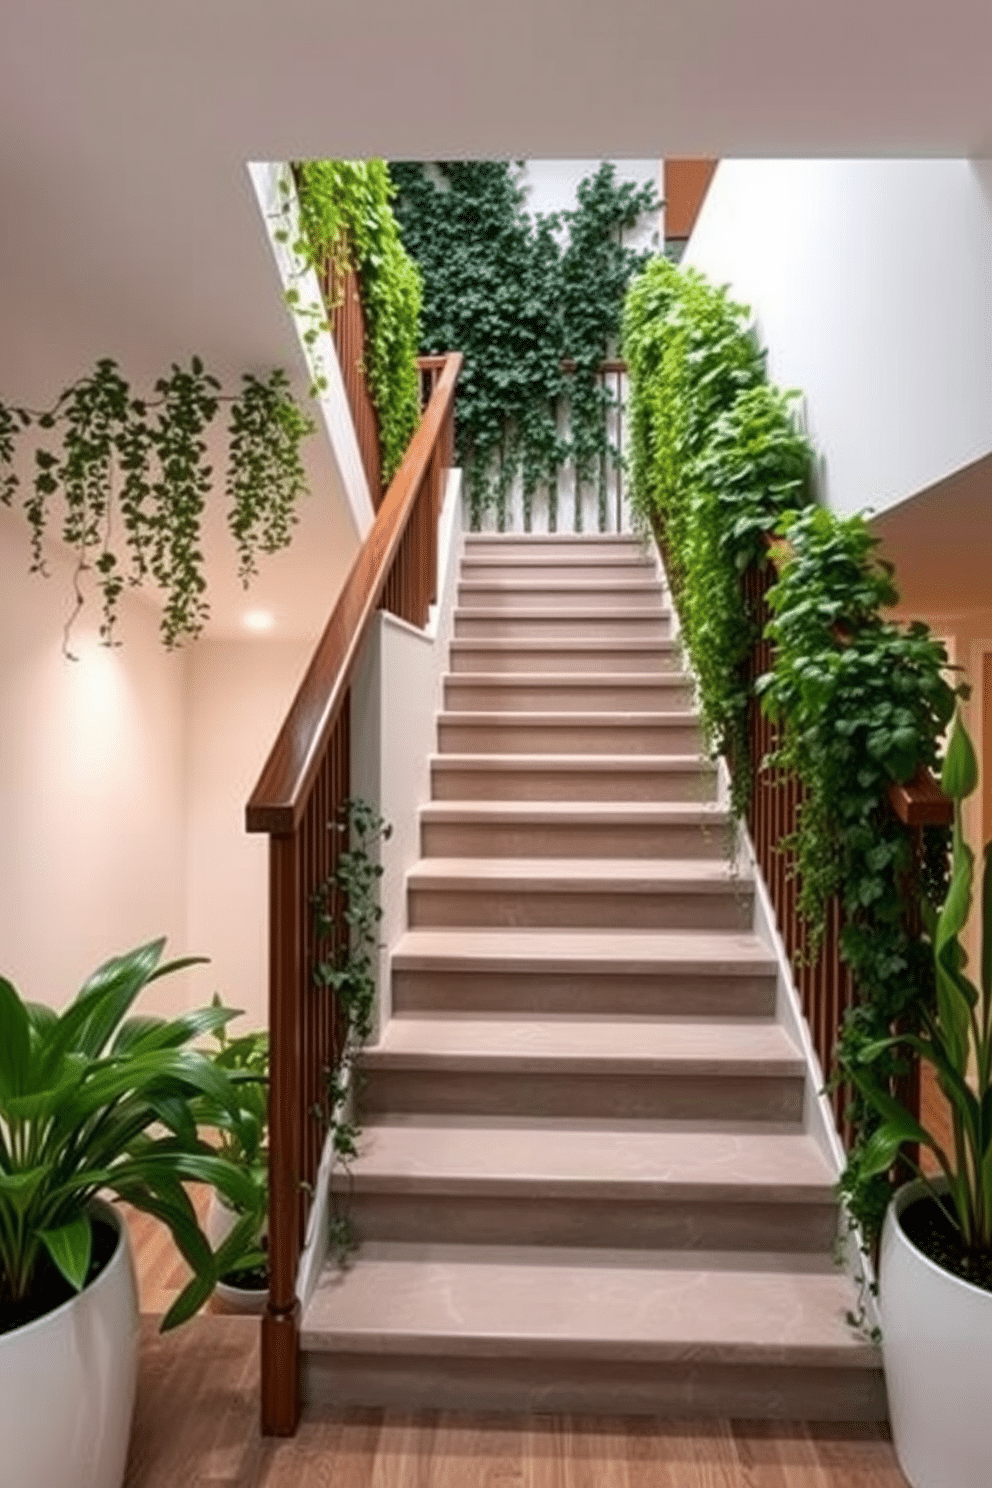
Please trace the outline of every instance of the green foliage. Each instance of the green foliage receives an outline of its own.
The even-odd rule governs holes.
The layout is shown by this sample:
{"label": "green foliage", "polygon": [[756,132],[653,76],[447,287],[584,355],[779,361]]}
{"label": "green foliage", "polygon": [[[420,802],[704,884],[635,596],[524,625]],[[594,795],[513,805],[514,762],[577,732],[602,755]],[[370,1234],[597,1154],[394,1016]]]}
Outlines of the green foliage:
{"label": "green foliage", "polygon": [[[536,491],[547,486],[554,528],[558,467],[573,458],[580,483],[599,482],[600,526],[606,526],[606,468],[618,459],[608,437],[609,394],[595,376],[599,364],[614,349],[624,291],[631,275],[647,257],[623,246],[622,234],[657,205],[653,187],[619,183],[609,162],[579,186],[575,210],[533,218],[526,210],[520,164],[503,161],[392,164],[391,171],[399,189],[396,211],[405,244],[420,266],[424,282],[422,352],[436,355],[456,348],[464,354],[456,412],[456,441],[476,526],[484,507],[496,503],[500,528],[505,525],[507,497],[516,478],[521,477],[526,527]],[[559,431],[566,402],[570,409],[568,438]],[[575,363],[573,371],[562,371],[562,359]]]}
{"label": "green foliage", "polygon": [[154,580],[162,594],[161,638],[168,649],[199,635],[208,616],[201,533],[203,510],[214,481],[205,436],[222,403],[229,404],[228,523],[237,544],[243,582],[255,572],[255,554],[283,548],[290,540],[297,502],[306,489],[299,445],[314,427],[293,401],[285,373],[276,369],[265,380],[245,373],[241,394],[227,397],[196,356],[187,369],[174,364],[167,375],[157,380],[152,399],[136,397],[112,358],[100,359],[94,371],[66,388],[47,411],[0,406],[0,500],[11,506],[21,487],[15,463],[17,439],[34,430],[33,477],[20,502],[30,530],[31,571],[45,573],[43,540],[50,525],[75,554],[75,606],[66,626],[66,637],[84,602],[83,578],[88,575],[101,597],[100,639],[112,645],[123,588]]}
{"label": "green foliage", "polygon": [[[24,1002],[10,981],[0,976],[0,1331],[29,1317],[46,1256],[75,1291],[83,1288],[91,1268],[91,1201],[104,1189],[165,1222],[194,1275],[165,1316],[163,1329],[190,1317],[209,1296],[219,1275],[240,1258],[255,1224],[256,1189],[246,1175],[200,1138],[197,1128],[198,1103],[205,1099],[234,1119],[241,1110],[239,1090],[224,1071],[190,1044],[199,1036],[221,1027],[234,1014],[214,1006],[170,1020],[128,1014],[139,993],[152,981],[191,963],[187,960],[159,965],[165,941],[160,939],[101,965],[61,1015],[39,1004]],[[207,1182],[246,1212],[230,1237],[212,1254],[183,1184],[187,1181]]]}
{"label": "green foliage", "polygon": [[[965,1247],[975,1252],[992,1252],[992,841],[985,847],[981,910],[980,986],[965,974],[968,959],[960,939],[970,912],[974,874],[974,855],[963,837],[961,804],[977,786],[978,770],[973,748],[958,713],[942,771],[942,788],[954,801],[951,880],[940,914],[925,898],[923,908],[936,984],[936,999],[922,1008],[921,1028],[861,1045],[853,1072],[863,1096],[880,1117],[880,1123],[861,1153],[864,1176],[885,1175],[907,1143],[925,1146],[935,1154],[948,1185],[948,1206]],[[931,1065],[951,1111],[953,1147],[950,1151],[891,1095],[886,1075],[893,1049],[908,1049]]]}
{"label": "green foliage", "polygon": [[[348,799],[341,805],[339,819],[329,826],[346,840],[334,871],[315,892],[312,899],[316,961],[313,974],[315,987],[333,995],[334,1005],[332,1062],[326,1072],[325,1104],[313,1113],[329,1128],[335,1157],[346,1166],[356,1155],[360,1128],[357,1112],[359,1092],[356,1087],[355,1057],[374,1031],[376,990],[375,957],[380,948],[378,936],[382,912],[377,891],[383,869],[378,859],[378,844],[389,839],[392,829],[366,800]],[[355,1244],[347,1214],[336,1207],[331,1217],[332,1242],[342,1259]]]}
{"label": "green foliage", "polygon": [[795,394],[779,392],[764,381],[763,360],[746,325],[747,311],[692,271],[683,273],[665,259],[657,259],[632,283],[623,311],[623,346],[630,373],[630,420],[632,447],[632,505],[640,525],[657,532],[677,601],[684,638],[697,676],[703,725],[712,753],[725,753],[733,763],[734,806],[739,815],[748,795],[746,716],[749,689],[741,668],[758,636],[757,619],[747,609],[740,578],[750,566],[766,561],[765,537],[782,511],[802,506],[811,499],[812,450],[795,426],[790,407]]}
{"label": "green foliage", "polygon": [[349,266],[353,266],[359,279],[366,327],[366,372],[370,393],[378,415],[382,479],[387,486],[402,460],[420,418],[419,383],[416,362],[420,332],[421,286],[418,268],[404,248],[390,202],[394,190],[385,161],[374,159],[366,161],[316,160],[301,162],[295,167],[300,208],[301,237],[293,246],[305,264],[319,268],[329,259],[336,267],[338,283]]}
{"label": "green foliage", "polygon": [[[922,864],[914,864],[910,834],[889,808],[888,787],[938,763],[939,740],[953,710],[955,691],[945,679],[947,655],[923,624],[899,625],[883,617],[897,599],[890,568],[873,557],[875,543],[862,516],[842,519],[812,504],[813,453],[790,414],[793,394],[777,391],[765,382],[764,360],[747,325],[748,311],[696,273],[656,259],[630,287],[624,311],[623,344],[631,379],[632,502],[640,523],[658,535],[700,690],[702,715],[710,747],[731,759],[734,809],[741,814],[750,794],[750,771],[773,763],[797,775],[805,788],[796,834],[786,843],[796,854],[799,910],[809,925],[808,949],[815,950],[830,899],[839,895],[844,921],[840,950],[852,972],[859,998],[840,1031],[835,1078],[852,1079],[866,1047],[879,1048],[873,1073],[889,1086],[907,1067],[898,1045],[880,1046],[895,1025],[915,1035],[933,1001],[933,969],[907,917],[907,884],[917,871],[938,903],[945,892],[946,833],[927,831]],[[782,744],[772,762],[748,761],[745,728],[751,688],[742,665],[759,636],[757,617],[747,611],[740,578],[750,567],[768,562],[766,538],[775,531],[785,540],[785,562],[769,596],[774,668],[753,689],[782,728]],[[879,1120],[859,1093],[851,1105],[856,1137],[843,1182],[850,1209],[870,1240],[877,1233],[891,1187],[863,1157]]]}
{"label": "green foliage", "polygon": [[[266,1262],[260,1241],[268,1213],[268,1142],[269,1038],[267,1030],[255,1030],[232,1039],[228,1036],[226,1021],[212,1031],[215,1047],[211,1055],[214,1063],[237,1087],[238,1102],[233,1109],[206,1093],[196,1101],[195,1113],[197,1124],[212,1129],[216,1139],[216,1150],[225,1161],[242,1172],[252,1185],[255,1197],[249,1209],[240,1204],[232,1206],[237,1214],[252,1213],[256,1226],[251,1237],[251,1252],[239,1258],[238,1269],[248,1269]],[[233,1010],[223,1009],[219,997],[214,995],[212,1006],[225,1012],[226,1020],[242,1015]]]}

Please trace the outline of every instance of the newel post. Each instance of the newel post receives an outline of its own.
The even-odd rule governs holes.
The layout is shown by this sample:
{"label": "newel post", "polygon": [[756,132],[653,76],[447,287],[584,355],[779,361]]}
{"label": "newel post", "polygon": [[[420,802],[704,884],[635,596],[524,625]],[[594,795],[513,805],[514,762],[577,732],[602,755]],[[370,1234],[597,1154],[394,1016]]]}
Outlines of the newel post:
{"label": "newel post", "polygon": [[301,886],[297,834],[270,836],[270,928],[269,1249],[270,1285],[269,1299],[262,1323],[261,1352],[261,1429],[265,1435],[287,1436],[295,1433],[300,1411],[299,1362],[300,1306],[295,1292],[302,1216],[302,1138],[298,1095],[302,1080],[301,1057],[302,1034],[299,983],[302,954],[299,912]]}

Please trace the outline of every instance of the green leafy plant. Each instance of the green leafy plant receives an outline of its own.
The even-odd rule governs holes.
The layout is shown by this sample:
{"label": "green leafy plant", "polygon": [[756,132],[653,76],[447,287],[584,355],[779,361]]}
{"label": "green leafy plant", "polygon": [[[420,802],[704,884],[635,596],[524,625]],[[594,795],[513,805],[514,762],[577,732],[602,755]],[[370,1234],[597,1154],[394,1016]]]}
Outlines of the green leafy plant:
{"label": "green leafy plant", "polygon": [[[404,242],[420,266],[424,282],[422,352],[435,355],[456,348],[464,354],[456,412],[456,444],[466,477],[473,523],[477,527],[483,509],[495,504],[499,529],[505,527],[508,496],[516,478],[521,479],[526,527],[537,490],[547,487],[552,531],[557,523],[557,481],[560,466],[571,457],[579,484],[598,481],[601,526],[605,525],[606,472],[618,457],[608,435],[611,397],[596,375],[600,364],[615,347],[624,292],[629,279],[648,257],[623,245],[623,233],[657,205],[653,186],[618,182],[610,162],[579,186],[575,210],[532,218],[526,209],[521,164],[504,161],[393,163],[390,168],[399,189],[396,210]],[[567,406],[569,434],[562,432]]]}
{"label": "green leafy plant", "polygon": [[[213,1006],[171,1020],[128,1014],[138,995],[153,981],[192,963],[193,957],[160,965],[165,940],[157,940],[101,965],[61,1015],[40,1004],[25,1002],[9,980],[0,976],[0,1330],[19,1326],[83,1287],[91,1277],[94,1252],[93,1199],[104,1190],[165,1222],[194,1275],[163,1318],[163,1330],[189,1318],[209,1296],[219,1275],[241,1257],[256,1225],[257,1188],[241,1169],[217,1154],[197,1130],[197,1103],[205,1097],[234,1120],[241,1110],[239,1088],[209,1057],[189,1046],[197,1037],[223,1026],[233,1013]],[[211,1251],[183,1185],[185,1180],[210,1183],[245,1215],[216,1253]]]}
{"label": "green leafy plant", "polygon": [[[218,1100],[211,1094],[201,1095],[196,1103],[197,1126],[209,1128],[218,1154],[227,1163],[241,1172],[252,1184],[254,1198],[250,1207],[228,1204],[221,1194],[221,1201],[237,1215],[253,1214],[255,1223],[248,1252],[239,1257],[237,1271],[244,1273],[261,1272],[267,1265],[263,1237],[268,1211],[268,1122],[269,1038],[267,1030],[254,1030],[235,1038],[228,1037],[226,1022],[213,1030],[214,1048],[211,1052],[213,1063],[237,1086],[238,1102],[235,1108]],[[211,1005],[216,1009],[223,1008],[216,994]],[[242,1016],[237,1012],[224,1009],[228,1018]],[[220,1280],[231,1280],[231,1273],[225,1273]]]}
{"label": "green leafy plant", "polygon": [[[332,1059],[326,1073],[326,1095],[323,1107],[314,1113],[329,1128],[335,1157],[346,1167],[358,1153],[360,1089],[354,1060],[374,1029],[376,990],[375,956],[379,948],[379,924],[383,915],[377,889],[384,869],[377,857],[378,844],[390,838],[392,829],[369,802],[353,798],[342,803],[338,820],[329,826],[347,841],[332,874],[313,894],[314,932],[317,960],[313,972],[315,987],[334,996]],[[335,1204],[331,1219],[331,1241],[342,1260],[356,1244],[347,1211]]]}
{"label": "green leafy plant", "polygon": [[[416,363],[420,331],[421,283],[418,268],[403,246],[391,205],[394,188],[385,161],[373,159],[365,161],[311,160],[298,162],[294,170],[299,211],[299,230],[294,234],[290,209],[292,190],[288,172],[279,180],[282,204],[276,238],[290,245],[302,269],[322,270],[330,263],[339,293],[347,270],[353,267],[359,280],[366,333],[364,370],[378,419],[382,479],[386,485],[400,465],[420,417],[419,379]],[[304,340],[313,348],[320,330],[330,331],[326,316],[318,312],[305,327]],[[294,313],[308,316],[295,285],[286,294]],[[314,392],[326,388],[326,377],[318,371]]]}
{"label": "green leafy plant", "polygon": [[75,554],[74,607],[66,625],[66,651],[71,627],[85,600],[83,581],[87,575],[101,597],[100,639],[112,645],[124,587],[154,582],[162,593],[161,637],[169,649],[199,635],[208,616],[201,532],[203,511],[214,484],[205,435],[223,403],[230,406],[227,483],[228,523],[239,551],[239,573],[245,584],[256,569],[256,554],[273,552],[289,543],[298,501],[307,489],[299,445],[314,427],[292,398],[285,373],[277,369],[264,379],[246,373],[238,396],[223,395],[220,384],[195,356],[186,369],[177,365],[155,383],[153,398],[135,396],[114,359],[101,358],[93,372],[64,389],[49,409],[35,410],[0,403],[0,500],[12,507],[22,487],[15,463],[18,442],[31,432],[33,475],[20,503],[30,531],[31,571],[45,574],[44,539],[50,527]]}
{"label": "green leafy plant", "polygon": [[[936,990],[935,1002],[923,1007],[919,1032],[902,1032],[862,1045],[852,1071],[863,1095],[881,1120],[861,1154],[864,1175],[887,1175],[907,1144],[919,1144],[934,1153],[947,1185],[946,1200],[921,1173],[924,1182],[956,1230],[963,1254],[962,1275],[992,1287],[992,841],[985,846],[981,901],[980,986],[966,974],[968,959],[961,939],[971,908],[975,861],[962,829],[962,803],[978,786],[978,768],[973,745],[957,712],[942,771],[940,784],[954,803],[950,884],[940,912],[924,897],[922,910],[930,947]],[[952,1114],[952,1150],[892,1095],[885,1074],[892,1051],[907,1049],[931,1066]]]}
{"label": "green leafy plant", "polygon": [[[732,805],[743,815],[754,771],[774,765],[798,777],[804,789],[797,832],[780,846],[795,852],[799,910],[808,924],[807,953],[814,953],[834,895],[842,907],[841,953],[852,972],[858,996],[840,1031],[833,1079],[849,1081],[863,1049],[899,1029],[915,1033],[933,996],[933,969],[907,912],[908,884],[918,874],[939,903],[945,876],[946,834],[939,828],[926,831],[917,863],[910,834],[888,806],[889,786],[911,779],[919,767],[937,768],[940,739],[955,706],[945,650],[923,624],[899,625],[884,616],[897,597],[890,569],[874,557],[875,542],[862,516],[842,519],[814,504],[814,453],[792,415],[794,397],[769,385],[746,309],[696,273],[656,259],[631,285],[624,308],[623,344],[631,381],[632,505],[641,525],[657,535],[682,622],[682,634],[698,680],[702,715],[711,751],[727,753],[732,769]],[[773,761],[748,760],[746,724],[752,688],[742,664],[759,638],[759,618],[749,610],[741,580],[748,569],[769,562],[768,537],[777,531],[781,571],[769,594],[773,667],[752,691],[779,725],[781,742]],[[841,1187],[869,1243],[877,1233],[889,1196],[888,1180],[864,1169],[863,1156],[879,1118],[856,1090],[849,1111],[856,1134]],[[908,1063],[893,1045],[875,1067],[892,1089]]]}

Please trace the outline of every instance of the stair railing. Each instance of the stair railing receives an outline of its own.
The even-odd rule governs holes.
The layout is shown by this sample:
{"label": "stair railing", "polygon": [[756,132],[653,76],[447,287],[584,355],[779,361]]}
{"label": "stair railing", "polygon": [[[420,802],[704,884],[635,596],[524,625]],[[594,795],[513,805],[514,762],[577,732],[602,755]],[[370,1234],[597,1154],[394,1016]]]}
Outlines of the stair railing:
{"label": "stair railing", "polygon": [[[750,611],[762,630],[744,668],[749,685],[748,737],[751,777],[746,819],[754,851],[766,885],[824,1077],[834,1074],[836,1042],[847,1012],[858,999],[849,967],[840,955],[840,939],[844,921],[840,900],[835,896],[827,905],[825,930],[816,953],[811,956],[809,928],[798,912],[799,884],[795,870],[795,854],[782,843],[795,832],[805,791],[796,776],[779,768],[761,768],[761,762],[778,749],[781,731],[763,712],[752,686],[758,677],[772,668],[774,648],[763,632],[771,616],[765,595],[777,578],[774,561],[748,569],[743,578],[744,595]],[[952,804],[929,771],[922,768],[910,783],[889,787],[890,808],[914,833],[914,854],[918,865],[922,857],[922,828],[932,825],[951,825]],[[833,1090],[831,1099],[836,1126],[847,1146],[854,1134],[846,1115],[851,1089],[842,1083]],[[900,1082],[898,1094],[918,1117],[920,1106],[920,1066],[915,1057],[909,1074]],[[919,923],[911,907],[912,926],[918,933]]]}
{"label": "stair railing", "polygon": [[[292,1435],[299,1416],[299,1305],[296,1294],[297,1274],[327,1127],[320,1114],[326,1104],[335,1030],[333,999],[315,985],[315,892],[333,873],[347,840],[339,829],[340,809],[350,794],[350,680],[377,609],[384,609],[422,629],[437,591],[437,533],[444,474],[452,459],[454,389],[463,358],[456,353],[445,356],[422,419],[349,574],[245,811],[247,831],[269,836],[269,1004],[270,1040],[269,1145],[269,1301],[262,1325],[262,1428],[267,1434]],[[320,957],[347,943],[348,925],[339,922],[320,942]]]}

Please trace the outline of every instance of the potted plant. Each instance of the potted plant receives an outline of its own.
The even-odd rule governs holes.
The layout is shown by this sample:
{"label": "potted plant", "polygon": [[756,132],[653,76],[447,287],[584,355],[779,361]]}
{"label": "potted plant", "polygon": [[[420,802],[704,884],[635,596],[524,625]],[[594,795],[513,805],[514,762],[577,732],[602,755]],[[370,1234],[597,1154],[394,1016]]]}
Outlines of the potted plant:
{"label": "potted plant", "polygon": [[[894,1444],[903,1472],[915,1488],[986,1488],[991,1476],[988,1419],[992,1373],[992,841],[985,847],[981,912],[982,932],[980,987],[965,974],[967,959],[960,937],[969,916],[975,859],[963,836],[961,803],[977,787],[978,771],[974,750],[960,717],[956,716],[940,782],[954,803],[951,874],[947,897],[938,916],[928,904],[923,906],[924,923],[932,948],[936,978],[936,1007],[925,1012],[923,1033],[881,1041],[865,1049],[857,1084],[883,1118],[866,1149],[866,1173],[888,1171],[907,1142],[933,1151],[941,1172],[934,1181],[921,1174],[896,1192],[883,1225],[879,1275],[882,1343]],[[894,1043],[907,1046],[931,1065],[951,1111],[953,1140],[948,1149],[872,1076],[872,1061]]]}
{"label": "potted plant", "polygon": [[[242,1170],[219,1155],[197,1133],[196,1100],[206,1096],[231,1115],[239,1109],[239,1087],[208,1056],[191,1047],[192,1040],[221,1027],[233,1014],[215,1005],[169,1020],[127,1014],[146,985],[200,957],[160,964],[165,941],[160,939],[102,964],[62,1013],[23,1000],[9,980],[0,981],[0,1488],[118,1488],[123,1479],[135,1388],[138,1332],[137,1294],[126,1229],[114,1208],[98,1196],[109,1193],[164,1221],[194,1274],[162,1321],[166,1329],[191,1316],[209,1296],[219,1274],[237,1262],[254,1230],[256,1189]],[[208,1182],[246,1212],[214,1254],[199,1225],[183,1181]]]}
{"label": "potted plant", "polygon": [[[238,1083],[239,1103],[235,1111],[219,1102],[211,1095],[202,1095],[197,1104],[197,1121],[214,1129],[217,1151],[227,1162],[240,1170],[253,1186],[254,1200],[250,1209],[228,1201],[220,1191],[214,1190],[205,1223],[206,1234],[215,1246],[225,1239],[245,1213],[255,1214],[255,1227],[236,1266],[219,1276],[214,1296],[224,1311],[263,1313],[268,1295],[267,1226],[268,1197],[268,1084],[269,1042],[266,1030],[254,1030],[232,1040],[223,1024],[213,1032],[216,1048],[212,1055],[215,1065]],[[213,1005],[219,1007],[221,1001],[215,996]]]}

